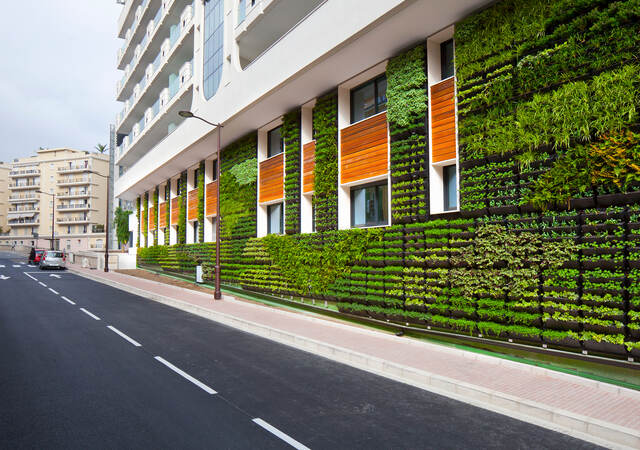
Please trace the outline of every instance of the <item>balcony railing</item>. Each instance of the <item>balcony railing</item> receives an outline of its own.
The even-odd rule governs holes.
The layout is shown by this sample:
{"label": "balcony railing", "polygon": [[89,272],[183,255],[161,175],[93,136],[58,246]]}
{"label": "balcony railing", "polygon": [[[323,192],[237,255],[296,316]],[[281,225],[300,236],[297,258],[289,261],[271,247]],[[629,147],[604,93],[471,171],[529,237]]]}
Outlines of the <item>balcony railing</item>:
{"label": "balcony railing", "polygon": [[91,221],[89,217],[70,217],[66,216],[68,217],[57,218],[56,223],[61,224],[67,224],[80,223],[84,222],[87,223]]}
{"label": "balcony railing", "polygon": [[28,194],[19,194],[11,195],[9,198],[10,201],[22,201],[35,200],[39,200],[39,195],[35,193],[31,194],[32,193]]}
{"label": "balcony railing", "polygon": [[8,225],[12,227],[29,226],[35,226],[39,225],[39,220],[34,219],[34,220],[27,221],[23,220],[11,220],[7,222]]}
{"label": "balcony railing", "polygon": [[59,210],[74,210],[87,209],[91,209],[91,208],[90,204],[61,204],[63,205],[58,205],[57,208]]}
{"label": "balcony railing", "polygon": [[[143,0],[136,12],[136,16],[130,27],[125,34],[125,41],[123,45],[118,52],[118,61],[120,61],[125,53],[127,48],[130,44],[132,38],[135,34],[142,18],[144,15],[145,10],[150,0]],[[158,9],[161,11],[162,7]]]}
{"label": "balcony railing", "polygon": [[39,211],[39,207],[35,206],[36,207],[28,207],[30,208],[23,207],[11,208],[6,211],[9,213],[28,212],[37,212]]}
{"label": "balcony railing", "polygon": [[27,169],[25,170],[14,170],[10,171],[9,176],[12,177],[36,175],[40,175],[40,170],[38,169]]}
{"label": "balcony railing", "polygon": [[68,178],[60,180],[58,180],[57,184],[60,185],[81,184],[88,184],[92,183],[92,179],[89,177],[76,177],[74,178]]}
{"label": "balcony railing", "polygon": [[81,171],[88,171],[92,169],[92,165],[90,164],[75,164],[77,165],[73,165],[62,167],[60,167],[57,169],[59,173],[67,173]]}
{"label": "balcony railing", "polygon": [[15,189],[13,190],[20,189],[32,189],[39,188],[40,186],[40,182],[36,182],[38,183],[31,183],[15,184],[11,184],[9,185],[9,189]]}
{"label": "balcony railing", "polygon": [[57,197],[61,199],[70,198],[78,198],[91,196],[92,194],[90,189],[86,190],[76,191],[69,192],[67,191],[59,191],[56,195]]}

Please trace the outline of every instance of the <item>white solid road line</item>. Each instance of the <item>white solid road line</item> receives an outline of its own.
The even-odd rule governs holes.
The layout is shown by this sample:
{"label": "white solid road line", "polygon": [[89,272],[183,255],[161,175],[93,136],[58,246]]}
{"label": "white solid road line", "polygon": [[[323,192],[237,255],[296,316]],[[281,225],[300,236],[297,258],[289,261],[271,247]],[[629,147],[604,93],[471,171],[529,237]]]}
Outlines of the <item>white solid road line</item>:
{"label": "white solid road line", "polygon": [[48,289],[53,293],[57,295],[59,295],[59,292],[58,292],[51,288]]}
{"label": "white solid road line", "polygon": [[124,339],[128,341],[133,345],[137,347],[143,346],[142,345],[122,332],[116,328],[110,325],[106,327],[110,329],[113,331]]}
{"label": "white solid road line", "polygon": [[47,286],[45,283],[41,282],[38,283],[44,287],[48,287]]}
{"label": "white solid road line", "polygon": [[61,296],[62,299],[73,305],[77,304],[66,297],[65,296]]}
{"label": "white solid road line", "polygon": [[263,420],[259,418],[256,418],[252,421],[279,438],[287,443],[294,448],[301,450],[310,450],[310,449],[294,439],[279,430]]}
{"label": "white solid road line", "polygon": [[35,281],[39,281],[37,279],[28,273],[26,272],[23,273],[30,278]]}
{"label": "white solid road line", "polygon": [[5,265],[0,265],[0,268],[5,268]]}
{"label": "white solid road line", "polygon": [[88,315],[96,320],[101,320],[101,319],[84,308],[81,308],[79,309]]}
{"label": "white solid road line", "polygon": [[162,363],[169,368],[191,382],[202,389],[206,392],[210,394],[217,394],[217,392],[190,375],[175,366],[161,357],[159,356],[155,356],[155,359]]}

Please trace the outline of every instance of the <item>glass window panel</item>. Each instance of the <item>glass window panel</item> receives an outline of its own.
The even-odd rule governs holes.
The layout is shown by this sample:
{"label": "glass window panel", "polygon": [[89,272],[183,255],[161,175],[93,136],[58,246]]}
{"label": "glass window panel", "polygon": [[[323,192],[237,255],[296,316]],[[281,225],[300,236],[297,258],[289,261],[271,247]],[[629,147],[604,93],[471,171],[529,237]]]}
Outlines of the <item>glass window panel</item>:
{"label": "glass window panel", "polygon": [[272,130],[268,134],[268,158],[280,154],[283,150],[283,146],[282,135],[281,133],[282,129],[283,128],[279,127]]}
{"label": "glass window panel", "polygon": [[369,83],[352,91],[352,123],[362,120],[375,114],[375,87],[373,83]]}
{"label": "glass window panel", "polygon": [[358,188],[352,189],[351,194],[351,210],[352,226],[357,227],[383,225],[388,224],[388,201],[387,182],[379,184],[366,186]]}
{"label": "glass window panel", "polygon": [[210,99],[216,92],[220,83],[223,61],[222,55],[224,20],[222,10],[223,0],[206,0],[205,4],[204,57],[204,68],[203,81],[205,98]]}
{"label": "glass window panel", "polygon": [[457,170],[456,165],[451,165],[443,168],[444,196],[444,210],[448,211],[457,209]]}
{"label": "glass window panel", "polygon": [[277,204],[268,206],[268,234],[282,234],[282,204],[281,203]]}
{"label": "glass window panel", "polygon": [[449,40],[444,42],[440,45],[441,51],[441,79],[445,79],[454,76],[454,40]]}
{"label": "glass window panel", "polygon": [[376,97],[377,105],[377,112],[387,111],[386,110],[387,98],[386,94],[387,86],[387,81],[386,77],[377,79],[377,85],[377,99]]}
{"label": "glass window panel", "polygon": [[352,206],[353,226],[363,226],[366,222],[365,217],[366,199],[365,201],[366,194],[364,189],[357,189],[353,191],[352,198]]}

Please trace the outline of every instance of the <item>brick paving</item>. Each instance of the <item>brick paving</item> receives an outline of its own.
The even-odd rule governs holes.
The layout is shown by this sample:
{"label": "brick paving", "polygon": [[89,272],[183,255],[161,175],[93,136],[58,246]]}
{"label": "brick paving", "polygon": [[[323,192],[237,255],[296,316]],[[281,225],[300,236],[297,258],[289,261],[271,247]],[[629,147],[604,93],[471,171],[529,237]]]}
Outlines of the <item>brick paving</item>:
{"label": "brick paving", "polygon": [[570,375],[553,376],[546,370],[497,358],[486,357],[462,350],[398,337],[358,327],[319,318],[309,314],[289,311],[239,300],[227,295],[222,301],[213,302],[213,291],[209,294],[118,273],[84,269],[70,264],[72,270],[140,289],[265,326],[346,349],[405,366],[534,402],[640,432],[640,392],[594,382]]}

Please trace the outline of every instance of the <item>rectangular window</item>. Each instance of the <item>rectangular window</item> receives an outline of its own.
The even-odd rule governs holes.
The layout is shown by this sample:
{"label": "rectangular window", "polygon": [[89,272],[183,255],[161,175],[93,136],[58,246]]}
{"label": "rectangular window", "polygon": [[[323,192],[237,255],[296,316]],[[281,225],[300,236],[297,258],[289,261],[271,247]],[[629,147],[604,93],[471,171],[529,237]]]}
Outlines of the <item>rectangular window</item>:
{"label": "rectangular window", "polygon": [[456,165],[451,165],[443,167],[444,207],[444,211],[449,211],[457,209],[457,169]]}
{"label": "rectangular window", "polygon": [[218,180],[217,179],[217,159],[213,161],[212,172],[212,176],[211,174],[212,181]]}
{"label": "rectangular window", "polygon": [[167,183],[165,186],[164,198],[167,203],[170,199],[170,183]]}
{"label": "rectangular window", "polygon": [[268,158],[279,154],[283,152],[283,146],[284,148],[283,142],[282,133],[282,127],[280,126],[268,132]]}
{"label": "rectangular window", "polygon": [[214,242],[217,240],[216,237],[216,217],[212,218],[212,229],[211,233],[212,237],[212,242]]}
{"label": "rectangular window", "polygon": [[351,223],[352,227],[364,227],[384,225],[388,225],[388,203],[387,182],[367,185],[351,189]]}
{"label": "rectangular window", "polygon": [[272,205],[268,205],[267,209],[268,219],[268,234],[283,234],[283,205],[284,204],[280,203]]}
{"label": "rectangular window", "polygon": [[386,76],[383,75],[351,90],[351,123],[354,123],[386,110],[387,97],[386,96],[387,83]]}
{"label": "rectangular window", "polygon": [[194,232],[193,241],[194,243],[198,243],[199,241],[199,222],[195,220],[193,228]]}
{"label": "rectangular window", "polygon": [[454,76],[454,43],[453,38],[440,44],[441,62],[441,79],[443,80]]}
{"label": "rectangular window", "polygon": [[194,189],[198,187],[198,169],[196,168],[193,173],[193,185]]}

